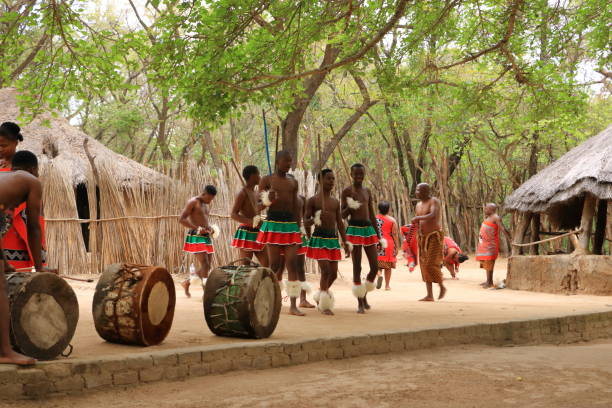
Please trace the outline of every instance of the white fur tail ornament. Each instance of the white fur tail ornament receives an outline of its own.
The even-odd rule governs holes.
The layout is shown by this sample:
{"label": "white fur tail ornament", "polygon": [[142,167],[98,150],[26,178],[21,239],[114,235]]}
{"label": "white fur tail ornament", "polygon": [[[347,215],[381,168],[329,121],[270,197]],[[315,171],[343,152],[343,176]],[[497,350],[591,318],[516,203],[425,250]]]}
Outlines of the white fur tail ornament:
{"label": "white fur tail ornament", "polygon": [[270,191],[262,191],[261,194],[261,200],[264,206],[269,207],[273,204],[272,203],[269,197],[270,193]]}
{"label": "white fur tail ornament", "polygon": [[256,215],[253,219],[252,226],[253,228],[257,228],[262,220],[262,219],[261,215]]}
{"label": "white fur tail ornament", "polygon": [[380,244],[382,249],[386,249],[388,247],[388,243],[386,239],[385,238],[381,238],[380,240]]}
{"label": "white fur tail ornament", "polygon": [[357,298],[364,298],[367,292],[365,285],[361,284],[359,285],[353,285],[352,290],[353,295]]}
{"label": "white fur tail ornament", "polygon": [[375,285],[374,282],[371,282],[367,280],[365,282],[365,287],[368,293],[374,290],[375,289]]}
{"label": "white fur tail ornament", "polygon": [[315,212],[314,219],[314,223],[316,226],[320,226],[322,225],[321,216],[321,210],[319,210]]}
{"label": "white fur tail ornament", "polygon": [[347,204],[350,209],[356,210],[360,208],[362,204],[362,203],[356,200],[355,200],[351,197],[347,197]]}
{"label": "white fur tail ornament", "polygon": [[347,245],[350,253],[351,252],[352,254],[354,247],[354,246],[351,242],[347,242]]}
{"label": "white fur tail ornament", "polygon": [[312,292],[312,288],[310,284],[308,282],[304,281],[302,282],[301,283],[301,290],[303,290],[306,294],[310,294]]}
{"label": "white fur tail ornament", "polygon": [[328,310],[333,311],[333,310],[335,303],[335,299],[332,292],[330,291],[321,291],[320,294],[320,300],[318,306],[318,310],[323,311]]}
{"label": "white fur tail ornament", "polygon": [[219,226],[215,224],[211,225],[211,231],[212,229],[211,236],[214,239],[220,238],[221,230]]}
{"label": "white fur tail ornament", "polygon": [[299,281],[287,281],[286,286],[286,291],[287,295],[291,298],[296,298],[300,296],[301,288],[301,282]]}
{"label": "white fur tail ornament", "polygon": [[300,233],[303,235],[307,235],[307,232],[303,224],[302,226],[301,224],[300,229]]}

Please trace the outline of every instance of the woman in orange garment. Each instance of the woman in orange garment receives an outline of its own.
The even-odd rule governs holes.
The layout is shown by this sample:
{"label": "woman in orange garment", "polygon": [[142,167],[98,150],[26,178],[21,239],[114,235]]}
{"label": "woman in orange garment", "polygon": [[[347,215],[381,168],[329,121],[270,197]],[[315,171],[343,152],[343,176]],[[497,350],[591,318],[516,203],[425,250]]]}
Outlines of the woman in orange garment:
{"label": "woman in orange garment", "polygon": [[383,200],[378,204],[379,213],[376,217],[377,225],[383,239],[386,244],[382,245],[378,255],[378,266],[379,272],[377,284],[378,290],[382,285],[382,280],[381,271],[384,271],[385,285],[385,290],[391,290],[390,283],[392,269],[396,269],[397,255],[397,249],[399,245],[398,225],[395,219],[389,215],[390,205],[388,201]]}
{"label": "woman in orange garment", "polygon": [[[14,210],[13,217],[12,226],[4,236],[2,240],[2,245],[9,264],[8,271],[11,271],[15,269],[30,268],[34,267],[31,251],[28,245],[27,230],[26,206],[24,202]],[[5,122],[0,125],[0,171],[10,171],[12,159],[17,149],[18,144],[23,141],[23,137],[20,132],[21,130],[19,126],[12,122]],[[43,240],[43,265],[45,262],[46,255],[44,238],[45,234],[44,219],[41,214],[40,221]]]}

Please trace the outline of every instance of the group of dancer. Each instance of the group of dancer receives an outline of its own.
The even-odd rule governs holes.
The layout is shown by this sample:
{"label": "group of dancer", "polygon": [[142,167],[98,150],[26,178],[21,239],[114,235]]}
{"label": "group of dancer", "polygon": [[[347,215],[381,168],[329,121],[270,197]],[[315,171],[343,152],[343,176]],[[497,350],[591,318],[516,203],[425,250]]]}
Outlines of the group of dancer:
{"label": "group of dancer", "polygon": [[[379,205],[380,215],[375,215],[373,194],[364,184],[366,173],[365,166],[359,163],[353,164],[350,170],[352,184],[341,191],[340,201],[332,194],[336,180],[332,169],[323,169],[317,176],[319,189],[312,197],[306,198],[299,195],[298,182],[289,172],[292,166],[292,156],[286,151],[279,151],[276,157],[274,173],[262,178],[256,166],[246,166],[242,173],[244,185],[235,200],[231,213],[232,219],[239,223],[231,245],[240,251],[241,257],[251,259],[255,256],[260,264],[272,268],[290,300],[290,315],[304,316],[300,308],[315,307],[306,300],[306,293],[311,290],[305,279],[305,257],[316,260],[320,269],[319,289],[312,296],[322,314],[333,315],[335,299],[331,288],[338,275],[338,263],[344,256],[352,258],[353,272],[352,292],[357,301],[357,313],[364,313],[371,308],[366,295],[380,285],[379,271],[384,270],[388,290],[391,270],[395,265],[395,251],[400,247],[395,219],[387,215],[390,207],[388,202],[382,201]],[[443,282],[442,267],[446,266],[456,279],[459,264],[467,259],[455,242],[443,234],[439,200],[432,196],[431,186],[422,182],[416,189],[417,204],[414,218],[401,231],[405,238],[403,246],[411,271],[419,264],[427,292],[422,301],[434,301],[433,284],[439,285],[438,299],[444,298],[447,290]],[[208,206],[216,196],[216,187],[208,185],[202,194],[189,200],[180,218],[180,223],[189,229],[184,246],[184,251],[194,253],[200,265],[196,273],[204,282],[211,268],[211,259],[214,249],[211,238],[216,234],[208,219]],[[495,204],[488,204],[485,211],[488,217],[481,229],[481,241],[476,258],[487,271],[485,286],[492,286],[493,265],[499,251],[498,228],[508,233],[495,212]],[[363,280],[361,260],[364,252],[370,268]],[[181,283],[189,297],[190,278]],[[283,286],[283,273],[286,268],[287,280]],[[265,209],[267,213],[265,219],[260,215]]]}

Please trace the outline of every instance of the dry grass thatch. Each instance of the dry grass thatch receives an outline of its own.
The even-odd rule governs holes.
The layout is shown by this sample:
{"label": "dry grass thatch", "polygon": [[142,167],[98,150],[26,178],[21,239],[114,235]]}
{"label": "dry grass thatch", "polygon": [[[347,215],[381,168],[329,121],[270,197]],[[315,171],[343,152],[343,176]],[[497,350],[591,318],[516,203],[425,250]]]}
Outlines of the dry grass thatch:
{"label": "dry grass thatch", "polygon": [[602,200],[612,200],[612,124],[599,134],[587,140],[564,155],[525,182],[506,199],[505,204],[506,209],[527,212],[545,212],[552,208],[573,198],[589,193]]}

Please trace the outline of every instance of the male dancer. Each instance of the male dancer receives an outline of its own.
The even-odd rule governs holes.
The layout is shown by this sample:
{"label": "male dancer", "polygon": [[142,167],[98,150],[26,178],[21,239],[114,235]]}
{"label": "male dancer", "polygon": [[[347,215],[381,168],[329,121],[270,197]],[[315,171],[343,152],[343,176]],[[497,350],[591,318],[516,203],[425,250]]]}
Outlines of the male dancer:
{"label": "male dancer", "polygon": [[286,290],[291,302],[290,315],[305,316],[297,307],[296,300],[300,295],[302,285],[298,279],[296,254],[298,247],[302,242],[299,225],[300,219],[298,195],[298,183],[294,178],[287,175],[292,163],[292,157],[288,151],[279,151],[276,157],[276,169],[274,174],[262,178],[259,185],[263,205],[268,207],[267,219],[262,225],[258,234],[257,242],[266,245],[271,269],[278,275],[282,270],[283,261],[280,253],[284,253],[284,263],[288,273],[288,280]]}
{"label": "male dancer", "polygon": [[335,182],[335,177],[333,171],[325,168],[318,176],[321,189],[319,193],[308,199],[306,206],[305,225],[310,232],[310,226],[315,225],[315,230],[309,240],[307,252],[307,258],[316,259],[321,270],[320,289],[315,293],[314,298],[322,314],[333,315],[334,301],[334,295],[329,289],[337,277],[338,269],[338,262],[342,257],[338,235],[338,231],[342,239],[346,256],[350,255],[340,208],[340,202],[331,195]]}
{"label": "male dancer", "polygon": [[427,294],[421,301],[434,301],[432,285],[435,281],[440,287],[439,299],[442,299],[446,293],[446,289],[443,283],[442,269],[443,259],[443,246],[444,236],[441,225],[440,203],[438,199],[431,196],[431,187],[426,183],[422,183],[417,186],[416,193],[416,197],[420,200],[416,207],[416,215],[412,220],[412,224],[418,224],[418,250],[419,264],[421,271],[423,280],[426,284]]}
{"label": "male dancer", "polygon": [[499,253],[499,230],[501,229],[510,243],[510,234],[504,225],[500,217],[497,213],[497,206],[493,203],[489,203],[484,207],[485,217],[479,233],[479,242],[476,253],[476,260],[480,262],[480,268],[485,269],[487,277],[485,282],[480,285],[486,288],[494,287],[493,276],[494,265]]}
{"label": "male dancer", "polygon": [[[210,236],[213,230],[209,224],[209,211],[208,207],[215,197],[217,193],[216,187],[208,184],[201,195],[191,198],[187,203],[179,219],[179,223],[189,229],[184,245],[183,250],[189,253],[193,253],[198,261],[200,268],[195,272],[203,283],[207,277],[211,267],[211,260],[214,250]],[[182,282],[187,298],[191,296],[189,291],[190,283],[190,278]]]}
{"label": "male dancer", "polygon": [[236,231],[231,246],[239,250],[241,258],[245,258],[252,259],[254,253],[261,265],[267,267],[268,263],[267,255],[263,244],[257,242],[257,237],[262,219],[259,215],[258,202],[254,189],[259,183],[261,179],[259,171],[257,167],[252,165],[248,165],[243,170],[242,174],[245,184],[241,191],[237,194],[231,213],[231,218],[241,224]]}
{"label": "male dancer", "polygon": [[[353,294],[358,300],[358,313],[365,313],[365,309],[371,309],[366,298],[366,293],[375,289],[374,281],[378,270],[378,253],[377,248],[381,239],[378,229],[374,228],[376,221],[371,191],[363,186],[363,181],[365,177],[365,168],[363,164],[358,163],[351,166],[351,177],[353,181],[352,185],[344,189],[341,195],[341,209],[343,218],[349,218],[349,225],[346,231],[347,240],[352,246],[353,278]],[[370,270],[366,277],[365,286],[361,281],[361,270],[362,246],[368,259]]]}
{"label": "male dancer", "polygon": [[12,157],[12,171],[0,172],[0,364],[6,364],[29,365],[34,364],[36,360],[13,351],[9,338],[9,322],[10,314],[7,293],[7,284],[5,274],[7,264],[1,244],[3,236],[10,228],[12,220],[12,210],[24,202],[27,204],[26,211],[27,219],[28,245],[31,250],[33,263],[37,271],[54,272],[42,266],[42,237],[39,217],[41,210],[42,187],[38,177],[38,164],[36,156],[28,151],[19,151]]}
{"label": "male dancer", "polygon": [[306,300],[306,295],[312,291],[311,287],[306,280],[306,259],[308,243],[308,237],[303,222],[305,214],[306,200],[304,196],[300,195],[298,196],[299,204],[299,210],[300,218],[302,221],[301,235],[302,241],[300,246],[297,251],[297,268],[298,278],[301,283],[300,302],[298,307],[305,308],[312,308],[316,307]]}

